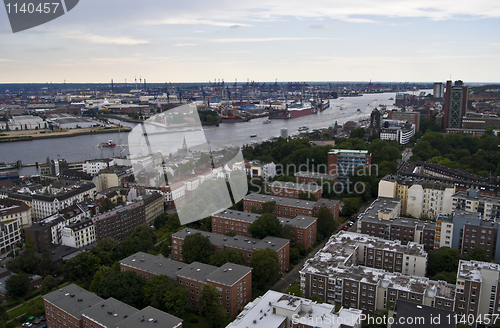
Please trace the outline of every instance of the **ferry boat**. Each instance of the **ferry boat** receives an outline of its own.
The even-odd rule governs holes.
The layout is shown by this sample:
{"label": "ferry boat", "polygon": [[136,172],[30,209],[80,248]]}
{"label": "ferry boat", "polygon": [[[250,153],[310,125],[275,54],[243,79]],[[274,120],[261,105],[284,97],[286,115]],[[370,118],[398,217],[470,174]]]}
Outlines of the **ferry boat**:
{"label": "ferry boat", "polygon": [[267,119],[262,122],[264,124],[268,124],[272,122],[271,120]]}
{"label": "ferry boat", "polygon": [[258,136],[255,134],[250,135],[251,138],[254,138]]}
{"label": "ferry boat", "polygon": [[102,147],[113,147],[117,145],[112,141],[114,140],[108,140],[108,142],[104,142],[99,145]]}

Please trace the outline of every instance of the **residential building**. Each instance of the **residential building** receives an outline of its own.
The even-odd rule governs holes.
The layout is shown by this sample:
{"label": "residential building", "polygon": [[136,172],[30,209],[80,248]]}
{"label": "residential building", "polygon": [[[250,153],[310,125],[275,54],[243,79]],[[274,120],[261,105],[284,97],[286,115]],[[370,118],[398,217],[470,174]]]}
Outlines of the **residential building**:
{"label": "residential building", "polygon": [[384,126],[380,131],[380,139],[385,140],[393,140],[398,142],[399,144],[404,145],[408,143],[415,133],[415,128],[413,124],[407,123],[401,123],[397,121],[393,124],[387,124],[387,121],[385,121]]}
{"label": "residential building", "polygon": [[245,170],[247,175],[248,175],[252,178],[262,177],[267,181],[273,179],[276,174],[276,166],[273,162],[269,163],[262,163],[258,161],[249,161],[251,162],[240,163],[236,163],[233,165],[233,169],[240,170]]}
{"label": "residential building", "polygon": [[263,239],[259,239],[237,235],[233,237],[226,236],[221,234],[209,233],[194,229],[186,228],[171,235],[172,243],[172,250],[171,259],[182,262],[182,248],[185,238],[190,235],[199,234],[207,237],[211,242],[213,250],[231,249],[243,253],[246,266],[250,265],[250,261],[252,256],[255,251],[263,249],[270,249],[276,252],[280,263],[281,274],[289,269],[289,265],[290,241],[283,238],[269,236]]}
{"label": "residential building", "polygon": [[0,198],[0,222],[9,221],[13,219],[19,219],[21,227],[20,228],[22,229],[30,227],[32,225],[31,210],[29,206],[25,202],[18,200],[7,198]]}
{"label": "residential building", "polygon": [[[475,261],[468,261],[460,260],[458,268],[456,288],[456,302],[455,311],[459,317],[463,315],[467,318],[470,316],[476,318],[481,317],[483,324],[485,321],[485,317],[496,318],[500,313],[500,293],[497,292],[500,287],[500,265],[496,263],[492,263]],[[473,321],[471,326],[476,327],[478,321]]]}
{"label": "residential building", "polygon": [[328,152],[328,173],[333,175],[338,174],[339,178],[339,182],[346,183],[348,179],[349,174],[353,172],[357,167],[362,166],[366,168],[366,169],[370,169],[371,165],[371,155],[365,150],[352,150],[338,149],[334,149]]}
{"label": "residential building", "polygon": [[21,219],[17,218],[6,220],[0,223],[0,254],[6,254],[13,250],[17,243],[21,242]]}
{"label": "residential building", "polygon": [[275,181],[267,185],[267,186],[271,194],[275,196],[279,196],[298,199],[300,194],[304,194],[309,197],[312,196],[316,199],[320,199],[322,196],[322,187],[316,183],[312,184],[299,183]]}
{"label": "residential building", "polygon": [[282,197],[252,193],[243,197],[243,210],[246,212],[251,212],[252,207],[259,209],[266,202],[276,202],[274,214],[280,217],[293,218],[300,215],[303,216],[312,216],[316,214],[320,207],[326,206],[333,215],[335,220],[338,220],[339,214],[339,206],[340,202],[337,200],[325,199],[321,199],[315,202],[313,201],[300,200]]}
{"label": "residential building", "polygon": [[480,213],[482,219],[491,221],[500,220],[500,198],[496,197],[484,196],[480,195],[479,191],[474,189],[470,189],[465,192],[459,192],[453,195],[453,203],[452,205],[453,209],[458,210],[475,213]]}
{"label": "residential building", "polygon": [[182,320],[162,311],[153,308],[149,306],[141,310],[135,308],[113,298],[109,298],[105,300],[90,292],[74,284],[63,287],[43,296],[45,312],[46,322],[48,328],[56,328],[60,327],[77,328],[85,327],[98,328],[140,328],[144,327],[151,328],[182,328]]}
{"label": "residential building", "polygon": [[391,110],[389,114],[388,118],[392,120],[396,120],[404,122],[409,123],[414,127],[414,134],[416,134],[420,129],[420,113],[418,112],[414,112],[404,111],[406,112]]}
{"label": "residential building", "polygon": [[246,328],[255,325],[259,327],[274,328],[286,328],[290,327],[297,328],[301,327],[308,328],[361,328],[361,311],[357,309],[347,308],[341,308],[336,313],[335,306],[325,303],[320,304],[307,299],[281,293],[270,290],[264,294],[245,306],[242,312],[237,316],[235,320],[226,326],[226,328]]}
{"label": "residential building", "polygon": [[435,325],[441,328],[454,328],[458,325],[455,321],[455,315],[454,311],[446,310],[402,300],[398,299],[393,307],[389,309],[388,317],[394,318],[393,324],[388,324],[387,328],[426,328]]}
{"label": "residential building", "polygon": [[99,192],[114,187],[123,187],[125,182],[128,181],[128,177],[133,176],[133,170],[131,166],[126,166],[114,165],[114,166],[101,170],[98,175],[94,177],[93,181],[96,187],[96,191]]}
{"label": "residential building", "polygon": [[440,214],[444,213],[449,214],[452,208],[452,196],[457,191],[453,183],[439,181],[439,179],[421,178],[409,177],[397,175],[387,175],[379,181],[379,197],[397,198],[402,200],[401,213],[404,215],[411,215],[417,218],[426,217],[434,219]]}
{"label": "residential building", "polygon": [[145,215],[145,220],[147,225],[152,226],[154,223],[155,218],[164,213],[164,199],[161,193],[155,192],[150,192],[152,193],[147,193],[139,197],[144,201]]}
{"label": "residential building", "polygon": [[88,245],[93,244],[96,242],[94,225],[91,219],[87,219],[67,226],[62,229],[61,234],[61,244],[64,245],[76,248],[80,248]]}
{"label": "residential building", "polygon": [[[419,304],[431,306],[447,310],[453,310],[455,302],[455,285],[449,284],[443,281],[432,281],[424,276],[427,258],[422,245],[412,243],[405,247],[396,242],[390,242],[362,235],[349,233],[336,235],[311,259],[304,266],[300,273],[300,283],[306,297],[319,296],[323,302],[335,305],[360,309],[366,314],[375,315],[400,299]],[[368,268],[369,261],[375,261]]]}
{"label": "residential building", "polygon": [[94,199],[96,191],[96,186],[92,183],[81,183],[79,184],[71,185],[61,188],[53,190],[50,194],[36,194],[32,195],[32,204],[34,212],[34,219],[38,221],[58,212],[58,211],[87,199]]}
{"label": "residential building", "polygon": [[299,171],[294,174],[294,175],[298,183],[304,183],[309,184],[318,182],[318,180],[321,181],[321,186],[322,186],[324,182],[329,182],[334,183],[339,180],[338,179],[338,175],[329,174],[325,173],[314,172],[304,171]]}
{"label": "residential building", "polygon": [[194,309],[199,309],[199,305],[198,298],[205,284],[210,284],[216,287],[220,294],[222,305],[230,316],[236,315],[252,297],[252,281],[251,268],[231,263],[227,263],[219,268],[198,262],[194,262],[188,265],[172,260],[139,252],[119,262],[121,271],[131,270],[149,279],[157,275],[167,275],[171,280],[175,275],[175,280],[189,291],[187,296],[189,305]]}
{"label": "residential building", "polygon": [[113,159],[96,159],[92,160],[86,160],[83,164],[82,168],[85,173],[95,176],[96,175],[103,169],[107,169],[115,165],[115,163]]}
{"label": "residential building", "polygon": [[434,84],[433,93],[433,97],[436,98],[443,98],[444,96],[444,84],[440,82],[435,82]]}
{"label": "residential building", "polygon": [[[230,210],[223,210],[212,214],[212,232],[222,234],[229,232],[235,232],[236,234],[248,237],[250,236],[248,229],[251,224],[260,217],[260,214]],[[286,224],[292,226],[294,233],[292,241],[293,244],[301,243],[305,249],[309,249],[316,242],[317,230],[317,218],[310,216],[304,216],[300,215],[293,218],[289,218],[277,217],[283,225]]]}
{"label": "residential building", "polygon": [[144,201],[140,200],[131,204],[123,206],[118,206],[111,210],[101,214],[94,216],[91,218],[95,228],[96,243],[107,237],[110,237],[118,241],[119,241],[131,233],[138,225],[146,223],[145,218]]}

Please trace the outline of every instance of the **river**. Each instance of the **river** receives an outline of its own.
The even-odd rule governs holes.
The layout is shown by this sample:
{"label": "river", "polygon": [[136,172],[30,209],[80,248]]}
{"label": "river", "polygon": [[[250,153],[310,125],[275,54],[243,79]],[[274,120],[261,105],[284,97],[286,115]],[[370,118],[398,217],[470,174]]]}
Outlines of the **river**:
{"label": "river", "polygon": [[[306,125],[310,129],[327,127],[335,123],[342,124],[348,121],[358,121],[369,117],[372,110],[380,104],[387,105],[388,109],[393,108],[394,101],[389,98],[395,98],[396,93],[382,93],[380,94],[368,94],[357,97],[347,97],[330,100],[330,107],[320,113],[289,120],[274,120],[269,124],[262,124],[263,118],[254,119],[249,122],[235,123],[221,123],[219,127],[212,126],[203,128],[206,138],[214,142],[218,141],[240,147],[253,141],[259,142],[274,136],[279,136],[281,127],[287,127],[289,135],[297,134],[300,126]],[[5,143],[0,143],[0,162],[13,163],[20,159],[23,164],[44,163],[47,157],[51,159],[65,159],[69,162],[76,162],[88,159],[102,158],[128,154],[128,138],[127,133],[110,133],[106,134],[83,135],[65,138],[43,139]],[[30,175],[39,173],[34,166],[20,169],[20,175]],[[117,145],[116,147],[98,147],[99,144],[112,139]],[[135,123],[119,122],[124,125],[134,127]],[[258,136],[250,139],[251,135]]]}

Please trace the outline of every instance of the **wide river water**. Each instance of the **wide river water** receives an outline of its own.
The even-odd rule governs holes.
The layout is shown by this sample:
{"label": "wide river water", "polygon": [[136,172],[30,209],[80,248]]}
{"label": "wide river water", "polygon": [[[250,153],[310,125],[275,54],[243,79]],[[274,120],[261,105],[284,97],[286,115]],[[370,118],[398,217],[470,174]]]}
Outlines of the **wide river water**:
{"label": "wide river water", "polygon": [[[280,128],[287,127],[289,135],[297,134],[300,126],[306,125],[310,129],[327,127],[336,122],[343,124],[348,121],[357,121],[368,118],[372,110],[382,104],[387,105],[388,110],[392,107],[396,93],[383,93],[381,94],[368,94],[357,97],[347,97],[330,100],[330,107],[320,113],[294,119],[284,120],[274,120],[269,124],[262,124],[263,118],[254,119],[248,122],[236,123],[221,123],[219,127],[204,127],[204,133],[208,140],[224,142],[236,146],[262,141],[274,136],[280,136]],[[108,157],[128,154],[128,133],[111,133],[106,134],[85,135],[64,138],[46,139],[5,143],[0,143],[0,162],[11,163],[21,160],[23,164],[44,163],[47,157],[54,159],[66,159],[69,163],[104,157]],[[34,166],[20,169],[20,175],[29,175],[38,173]],[[116,143],[117,147],[105,147],[101,149],[98,145],[111,139]],[[137,124],[120,122],[124,125],[135,127]],[[251,135],[257,135],[257,137],[250,138]]]}

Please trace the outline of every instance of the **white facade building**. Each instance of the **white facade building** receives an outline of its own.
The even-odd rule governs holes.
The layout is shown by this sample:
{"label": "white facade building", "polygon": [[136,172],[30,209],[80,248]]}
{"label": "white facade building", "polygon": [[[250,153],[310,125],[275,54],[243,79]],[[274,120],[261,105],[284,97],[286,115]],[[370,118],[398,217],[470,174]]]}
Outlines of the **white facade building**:
{"label": "white facade building", "polygon": [[455,186],[429,182],[430,181],[426,181],[415,184],[408,188],[407,205],[407,209],[406,213],[420,219],[421,215],[426,215],[431,219],[437,218],[439,214],[450,214],[453,203],[453,196],[455,193]]}
{"label": "white facade building", "polygon": [[85,246],[96,242],[95,231],[94,226],[92,220],[89,219],[69,225],[63,228],[61,234],[61,244],[64,245],[76,248],[84,247]]}
{"label": "white facade building", "polygon": [[115,165],[115,163],[113,159],[96,159],[94,160],[89,160],[83,163],[83,168],[82,166],[83,172],[84,172],[91,175],[95,175],[99,173],[99,171],[103,170]]}

